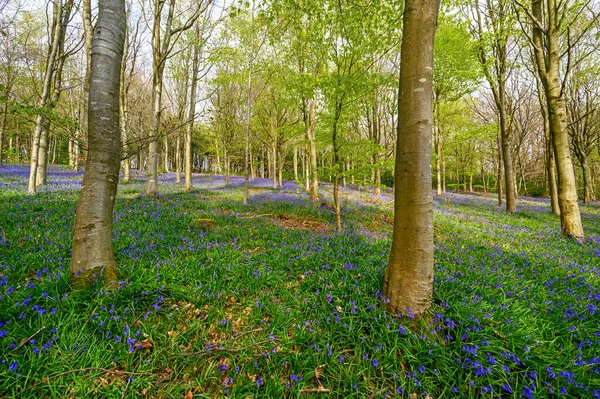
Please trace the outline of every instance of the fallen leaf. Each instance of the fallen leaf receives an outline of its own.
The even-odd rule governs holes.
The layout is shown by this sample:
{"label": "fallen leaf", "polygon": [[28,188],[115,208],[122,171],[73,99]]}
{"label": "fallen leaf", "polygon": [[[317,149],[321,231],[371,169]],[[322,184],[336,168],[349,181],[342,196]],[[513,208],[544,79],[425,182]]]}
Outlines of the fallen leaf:
{"label": "fallen leaf", "polygon": [[146,340],[136,342],[134,345],[135,348],[142,349],[150,349],[154,348],[154,346],[152,342],[148,339],[144,339]]}
{"label": "fallen leaf", "polygon": [[191,399],[193,398],[193,394],[192,391],[187,391],[184,397],[184,399]]}

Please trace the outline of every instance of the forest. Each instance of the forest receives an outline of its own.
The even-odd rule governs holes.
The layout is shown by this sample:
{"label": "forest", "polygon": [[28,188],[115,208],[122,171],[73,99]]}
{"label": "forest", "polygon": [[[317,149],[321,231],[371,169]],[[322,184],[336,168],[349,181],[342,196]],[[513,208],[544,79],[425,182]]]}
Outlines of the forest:
{"label": "forest", "polygon": [[199,0],[0,0],[0,397],[49,398],[426,398],[600,398],[600,127],[600,2],[594,0]]}

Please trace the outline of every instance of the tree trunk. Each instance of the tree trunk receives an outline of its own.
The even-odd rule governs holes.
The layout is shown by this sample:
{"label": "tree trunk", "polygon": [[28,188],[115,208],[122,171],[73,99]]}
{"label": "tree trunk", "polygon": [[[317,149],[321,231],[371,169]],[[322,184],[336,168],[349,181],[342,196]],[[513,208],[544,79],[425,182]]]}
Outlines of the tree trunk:
{"label": "tree trunk", "polygon": [[[199,63],[199,44],[197,43],[194,47],[193,53],[191,86],[190,95],[187,124],[186,123],[185,146],[185,190],[192,190],[193,185],[192,180],[192,131],[195,118],[196,97]],[[200,24],[197,20],[195,28],[195,38],[198,42],[200,39]]]}
{"label": "tree trunk", "polygon": [[275,144],[273,144],[272,149],[272,153],[271,157],[272,169],[271,174],[272,172],[273,188],[276,189],[277,187],[277,149]]}
{"label": "tree trunk", "polygon": [[319,201],[318,182],[317,159],[316,141],[315,136],[316,114],[316,108],[317,102],[316,98],[311,101],[309,119],[309,123],[307,133],[310,155],[310,167],[311,181],[310,196],[311,200],[315,201]]}
{"label": "tree trunk", "polygon": [[[62,30],[61,17],[62,13],[61,0],[53,0],[53,5],[52,40],[48,50],[47,62],[42,89],[42,93],[39,104],[39,109],[44,109],[48,105],[51,94],[51,89],[62,40],[64,41],[64,35],[61,34]],[[37,171],[39,164],[40,143],[44,127],[49,121],[48,117],[42,112],[37,115],[34,133],[32,139],[30,159],[30,171],[28,185],[28,194],[35,194],[37,186]]]}
{"label": "tree trunk", "polygon": [[298,175],[299,177],[298,170],[298,150],[297,146],[294,146],[293,156],[293,160],[294,176],[295,181],[297,181],[299,180]]}
{"label": "tree trunk", "polygon": [[153,71],[152,104],[153,104],[152,125],[150,140],[148,151],[146,195],[155,196],[159,194],[157,178],[158,178],[158,142],[160,135],[160,124],[162,112],[161,102],[163,87],[163,76],[167,58],[170,48],[171,30],[175,4],[175,0],[168,0],[168,9],[164,32],[164,37],[161,37],[162,33],[161,24],[162,11],[165,1],[159,1],[155,1],[153,34],[152,35]]}
{"label": "tree trunk", "polygon": [[404,27],[401,54],[399,89],[397,144],[395,172],[395,184],[394,221],[392,245],[390,256],[383,282],[383,295],[388,299],[387,310],[394,314],[410,314],[421,315],[431,307],[433,286],[433,208],[431,188],[432,99],[433,57],[434,40],[439,0],[405,0]]}
{"label": "tree trunk", "polygon": [[82,19],[84,31],[84,48],[86,63],[86,68],[83,83],[83,105],[82,116],[80,125],[82,134],[81,139],[84,144],[83,148],[87,147],[86,143],[88,134],[88,118],[89,96],[90,87],[91,65],[92,42],[93,32],[91,6],[91,0],[82,0]]}
{"label": "tree trunk", "polygon": [[112,247],[113,233],[112,229],[113,211],[119,176],[120,158],[119,95],[120,73],[126,26],[124,0],[105,0],[99,3],[99,12],[94,34],[92,52],[89,107],[88,111],[89,133],[87,161],[74,224],[72,254],[70,270],[73,287],[80,288],[90,286],[98,278],[103,278],[105,283],[117,283],[117,270]]}
{"label": "tree trunk", "polygon": [[593,189],[592,180],[590,169],[588,161],[588,157],[584,154],[580,158],[581,168],[582,166],[583,184],[583,203],[589,203],[595,201],[596,199],[595,193]]}
{"label": "tree trunk", "polygon": [[[533,33],[534,51],[537,69],[544,88],[549,119],[550,134],[556,157],[558,176],[558,191],[561,225],[561,230],[564,235],[580,240],[585,239],[579,208],[574,169],[570,153],[568,136],[566,107],[559,77],[560,59],[558,8],[554,0],[547,0],[547,18],[548,26],[544,33],[537,25],[533,23]],[[542,0],[532,0],[532,15],[539,21],[543,21]],[[541,39],[543,33],[546,40]]]}
{"label": "tree trunk", "polygon": [[8,107],[7,103],[5,103],[3,109],[2,120],[0,123],[0,166],[2,166],[3,162],[3,155],[4,137],[5,128],[7,120],[7,107]]}
{"label": "tree trunk", "polygon": [[283,156],[280,148],[277,153],[278,153],[278,160],[279,158],[278,167],[278,178],[279,186],[282,187],[283,187],[283,181],[282,176],[284,164]]}
{"label": "tree trunk", "polygon": [[497,168],[496,180],[497,192],[497,197],[498,207],[501,207],[503,203],[503,195],[502,172],[502,162],[501,139],[501,135],[500,130],[498,130],[497,143],[498,147]]}
{"label": "tree trunk", "polygon": [[436,193],[437,197],[442,195],[441,166],[441,144],[439,134],[440,136],[439,127],[438,129],[435,140],[436,163]]}
{"label": "tree trunk", "polygon": [[175,152],[175,182],[178,184],[182,183],[181,182],[181,135],[179,134],[176,139]]}

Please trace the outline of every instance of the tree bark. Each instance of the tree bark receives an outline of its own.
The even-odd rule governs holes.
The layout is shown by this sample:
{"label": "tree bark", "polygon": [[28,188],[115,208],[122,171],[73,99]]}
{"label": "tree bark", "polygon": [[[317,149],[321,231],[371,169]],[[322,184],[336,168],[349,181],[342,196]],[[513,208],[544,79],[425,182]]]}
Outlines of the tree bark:
{"label": "tree bark", "polygon": [[[62,26],[61,21],[62,9],[60,0],[53,0],[53,14],[52,37],[51,44],[48,49],[46,67],[42,89],[42,94],[39,103],[39,108],[45,110],[49,102],[50,98],[56,63],[58,59],[61,41],[65,38],[61,34]],[[32,139],[30,161],[30,171],[28,185],[28,194],[32,195],[36,193],[37,185],[37,171],[39,163],[40,143],[43,130],[45,125],[49,124],[49,120],[43,111],[37,114],[35,128]]]}
{"label": "tree bark", "polygon": [[318,201],[319,199],[318,185],[317,156],[315,132],[316,118],[316,110],[317,100],[313,98],[310,105],[309,119],[307,131],[307,135],[310,155],[310,173],[311,177],[310,198],[314,201]]}
{"label": "tree bark", "polygon": [[[68,0],[61,8],[59,32],[60,37],[55,70],[53,77],[53,87],[51,100],[47,107],[49,111],[53,110],[58,103],[62,90],[62,73],[65,61],[64,46],[67,26],[70,20],[73,6],[73,0]],[[37,174],[36,183],[39,187],[47,184],[47,175],[48,153],[50,140],[49,135],[51,122],[47,117],[44,122],[40,137]]]}
{"label": "tree bark", "polygon": [[583,203],[589,203],[595,201],[596,199],[595,193],[593,189],[592,178],[588,158],[586,155],[580,157],[580,161],[582,169],[583,181]]}
{"label": "tree bark", "polygon": [[1,123],[0,121],[0,166],[4,165],[3,164],[3,157],[4,137],[5,128],[7,120],[7,104],[5,103],[3,108],[2,121]]}
{"label": "tree bark", "polygon": [[113,233],[112,229],[113,211],[119,178],[120,158],[119,99],[120,74],[126,26],[124,0],[104,0],[99,3],[98,19],[94,32],[92,51],[89,107],[88,112],[89,143],[86,166],[76,214],[73,232],[73,248],[70,269],[72,285],[76,288],[82,288],[93,284],[95,279],[103,279],[105,283],[114,283],[117,279],[117,270],[112,247]]}
{"label": "tree bark", "polygon": [[405,0],[404,27],[401,54],[398,105],[398,119],[395,174],[394,226],[391,252],[383,283],[383,295],[388,299],[387,310],[394,314],[410,314],[421,315],[431,307],[433,287],[433,208],[431,180],[432,102],[433,55],[434,41],[439,4],[439,0]]}
{"label": "tree bark", "polygon": [[[546,0],[547,29],[543,32],[534,22],[532,38],[537,69],[544,88],[549,119],[550,134],[556,158],[558,177],[558,194],[561,224],[561,231],[566,236],[581,240],[585,239],[579,208],[574,170],[569,147],[566,105],[559,75],[560,71],[560,56],[558,8],[554,0]],[[544,21],[542,10],[542,0],[532,0],[532,15],[539,22]],[[542,37],[543,33],[545,37],[545,46]]]}
{"label": "tree bark", "polygon": [[194,36],[197,42],[193,50],[192,73],[188,114],[185,137],[185,180],[184,189],[188,191],[192,190],[193,186],[192,177],[192,132],[195,118],[196,96],[198,76],[200,45],[199,46],[200,36],[200,23],[196,21],[195,31]]}

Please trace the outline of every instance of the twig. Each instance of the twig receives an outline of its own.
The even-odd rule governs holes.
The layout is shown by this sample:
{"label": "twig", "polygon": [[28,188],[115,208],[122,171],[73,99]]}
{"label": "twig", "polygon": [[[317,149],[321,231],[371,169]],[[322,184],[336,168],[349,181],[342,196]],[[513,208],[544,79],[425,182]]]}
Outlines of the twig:
{"label": "twig", "polygon": [[22,341],[20,345],[16,348],[18,349],[25,345],[26,344],[33,338],[38,334],[45,329],[45,326],[42,327],[28,338],[26,340]]}
{"label": "twig", "polygon": [[109,373],[113,373],[119,375],[153,375],[156,373],[142,372],[131,372],[119,370],[111,370],[103,368],[95,367],[90,367],[88,368],[83,368],[71,370],[53,375],[44,379],[44,380],[33,385],[25,389],[25,391],[32,389],[42,384],[48,383],[49,381],[60,377],[66,375],[79,372],[94,371],[103,371]]}
{"label": "twig", "polygon": [[323,387],[324,386],[320,386],[317,388],[309,388],[301,389],[300,392],[303,393],[327,393],[331,392],[331,390]]}
{"label": "twig", "polygon": [[131,382],[131,379],[128,379],[126,386],[122,394],[121,399],[125,399],[127,390],[128,390],[129,386]]}
{"label": "twig", "polygon": [[242,348],[211,348],[210,350],[190,353],[184,353],[178,354],[181,356],[201,356],[212,355],[213,353],[228,352],[235,353],[240,352],[265,343],[274,342],[274,341],[269,339],[269,340],[260,341],[246,347]]}
{"label": "twig", "polygon": [[258,328],[251,330],[241,333],[234,337],[232,338],[235,340],[241,337],[242,336],[253,333],[262,331],[264,329],[262,328]]}

